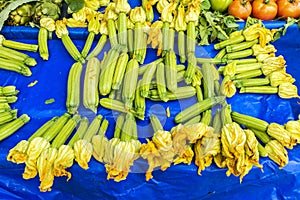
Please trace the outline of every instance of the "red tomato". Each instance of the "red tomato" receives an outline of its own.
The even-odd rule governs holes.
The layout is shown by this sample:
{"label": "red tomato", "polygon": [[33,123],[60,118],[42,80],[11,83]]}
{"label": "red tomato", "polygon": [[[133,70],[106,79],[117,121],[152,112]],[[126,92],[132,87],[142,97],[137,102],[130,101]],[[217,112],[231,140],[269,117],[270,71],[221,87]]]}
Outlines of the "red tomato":
{"label": "red tomato", "polygon": [[228,9],[228,12],[229,14],[242,19],[246,20],[250,15],[252,11],[252,7],[249,1],[247,0],[234,0],[230,5]]}
{"label": "red tomato", "polygon": [[273,0],[254,0],[254,1],[252,4],[252,15],[256,18],[263,20],[271,20],[275,18],[277,14],[277,5],[275,1]]}
{"label": "red tomato", "polygon": [[278,16],[281,17],[287,18],[288,17],[296,18],[300,17],[300,1],[298,0],[277,0],[278,10]]}

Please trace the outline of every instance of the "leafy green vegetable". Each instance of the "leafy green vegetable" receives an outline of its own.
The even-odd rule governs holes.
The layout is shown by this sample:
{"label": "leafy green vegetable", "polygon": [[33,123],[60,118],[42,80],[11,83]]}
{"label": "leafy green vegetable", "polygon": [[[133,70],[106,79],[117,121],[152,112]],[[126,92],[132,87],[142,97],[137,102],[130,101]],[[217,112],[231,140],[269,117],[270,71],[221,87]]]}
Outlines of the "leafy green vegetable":
{"label": "leafy green vegetable", "polygon": [[18,1],[14,1],[7,5],[0,13],[0,30],[1,30],[5,22],[8,18],[9,17],[9,13],[14,10],[18,7],[26,3],[37,1],[41,1],[39,0],[16,0]]}
{"label": "leafy green vegetable", "polygon": [[208,45],[213,42],[217,40],[221,41],[229,38],[229,34],[237,30],[239,26],[236,22],[234,17],[229,15],[225,15],[218,12],[217,11],[213,12],[206,10],[202,10],[200,15],[199,18],[199,23],[197,27],[197,33],[198,31],[197,38],[196,38],[199,45]]}
{"label": "leafy green vegetable", "polygon": [[68,6],[71,10],[72,12],[76,12],[83,8],[84,6],[84,0],[65,0],[65,1],[68,5]]}
{"label": "leafy green vegetable", "polygon": [[288,28],[289,27],[294,24],[297,23],[299,28],[300,28],[299,20],[292,18],[288,17],[286,21],[286,23],[283,27],[279,28],[277,32],[274,34],[274,38],[273,41],[274,41],[280,38],[280,37],[285,35]]}

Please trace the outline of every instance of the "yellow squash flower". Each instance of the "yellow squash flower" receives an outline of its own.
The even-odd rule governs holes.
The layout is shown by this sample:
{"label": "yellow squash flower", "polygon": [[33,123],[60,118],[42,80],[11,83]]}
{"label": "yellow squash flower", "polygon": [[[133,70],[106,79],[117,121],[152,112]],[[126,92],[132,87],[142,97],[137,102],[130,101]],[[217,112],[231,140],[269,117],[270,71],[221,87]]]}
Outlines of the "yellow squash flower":
{"label": "yellow squash flower", "polygon": [[289,159],[288,158],[288,154],[286,150],[282,144],[279,141],[275,140],[271,140],[266,144],[265,149],[268,153],[268,157],[272,160],[279,165],[280,168],[282,168],[286,165],[287,165]]}
{"label": "yellow squash flower", "polygon": [[27,150],[27,158],[25,162],[26,165],[24,170],[23,177],[24,179],[28,179],[33,178],[36,176],[38,171],[37,166],[37,161],[39,157],[43,150],[47,149],[50,147],[50,143],[43,138],[39,137],[35,137],[30,143]]}
{"label": "yellow squash flower", "polygon": [[40,21],[40,26],[45,28],[49,31],[51,31],[49,32],[55,31],[55,21],[51,18],[42,18]]}
{"label": "yellow squash flower", "polygon": [[151,44],[152,48],[157,48],[157,56],[160,56],[162,52],[162,30],[163,22],[158,20],[151,25],[151,26],[149,30],[148,35],[147,44]]}
{"label": "yellow squash flower", "polygon": [[297,140],[294,138],[292,136],[287,130],[285,130],[284,126],[281,125],[276,123],[270,123],[269,127],[268,125],[267,133],[272,137],[277,140],[284,146],[290,149],[291,149],[297,144]]}
{"label": "yellow squash flower", "polygon": [[105,148],[108,142],[108,139],[103,135],[97,135],[93,136],[92,140],[93,150],[93,154],[92,154],[94,158],[98,161],[103,163],[105,161],[103,160],[105,153]]}
{"label": "yellow squash flower", "polygon": [[83,139],[82,139],[75,142],[73,149],[74,148],[75,159],[77,163],[78,163],[80,167],[87,170],[89,168],[88,165],[89,162],[91,158],[93,151],[93,147],[91,143]]}
{"label": "yellow squash flower", "polygon": [[198,165],[198,175],[201,175],[201,171],[202,171],[207,167],[211,165],[213,160],[214,156],[221,152],[220,143],[221,145],[220,138],[220,134],[215,134],[213,128],[210,128],[207,134],[200,140],[198,140],[194,147],[195,155],[195,163],[197,167]]}
{"label": "yellow squash flower", "polygon": [[57,156],[57,149],[55,148],[47,148],[49,149],[44,149],[37,161],[37,167],[39,175],[40,181],[41,182],[39,188],[41,192],[51,191],[51,188],[53,184],[54,178],[53,165],[55,160]]}
{"label": "yellow squash flower", "polygon": [[53,165],[54,171],[53,170],[54,176],[60,177],[61,176],[65,176],[69,177],[67,179],[68,181],[71,177],[71,173],[67,171],[66,172],[66,168],[70,168],[73,164],[73,161],[75,157],[74,154],[74,150],[68,145],[63,145],[59,147],[56,158]]}
{"label": "yellow squash flower", "polygon": [[7,160],[18,164],[23,163],[26,161],[27,157],[27,149],[29,145],[29,142],[26,140],[21,140],[15,147],[9,150],[9,153],[7,157]]}
{"label": "yellow squash flower", "polygon": [[295,79],[289,74],[284,71],[280,70],[282,71],[275,71],[273,72],[269,75],[270,83],[271,86],[276,86],[274,87],[278,86],[283,83],[294,83],[295,81]]}
{"label": "yellow squash flower", "polygon": [[299,142],[300,144],[300,121],[298,120],[296,121],[289,121],[285,124],[285,128],[291,135],[291,137],[295,138],[298,144]]}
{"label": "yellow squash flower", "polygon": [[298,90],[297,86],[292,84],[293,83],[288,82],[284,82],[279,85],[278,95],[282,98],[286,99],[295,98],[300,98],[298,94]]}

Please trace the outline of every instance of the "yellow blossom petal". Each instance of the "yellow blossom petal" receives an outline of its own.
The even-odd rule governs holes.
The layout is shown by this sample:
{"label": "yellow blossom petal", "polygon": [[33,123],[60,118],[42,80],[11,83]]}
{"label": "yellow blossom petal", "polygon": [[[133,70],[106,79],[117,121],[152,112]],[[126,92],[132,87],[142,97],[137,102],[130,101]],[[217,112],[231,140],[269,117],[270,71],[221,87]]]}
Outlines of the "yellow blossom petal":
{"label": "yellow blossom petal", "polygon": [[94,32],[92,33],[98,34],[100,30],[100,21],[98,17],[94,15],[92,15],[91,20],[89,22],[88,27],[88,31],[90,32]]}
{"label": "yellow blossom petal", "polygon": [[289,132],[291,137],[294,138],[296,138],[294,139],[298,142],[296,143],[300,143],[300,121],[288,121],[285,125],[285,129]]}
{"label": "yellow blossom petal", "polygon": [[56,28],[56,34],[58,38],[61,38],[63,34],[64,35],[68,35],[69,32],[68,31],[66,27],[66,23],[62,20],[58,20],[55,22]]}
{"label": "yellow blossom petal", "polygon": [[266,144],[265,149],[268,153],[269,158],[279,165],[280,168],[282,168],[286,165],[288,164],[288,154],[286,150],[282,144],[279,141],[275,140],[271,140]]}
{"label": "yellow blossom petal", "polygon": [[136,22],[142,23],[142,24],[146,22],[146,14],[143,8],[141,7],[136,7],[130,11],[130,20],[134,23],[138,23]]}
{"label": "yellow blossom petal", "polygon": [[171,134],[167,131],[160,131],[160,130],[156,132],[153,137],[152,140],[156,146],[158,150],[167,151],[171,149],[172,147],[172,143],[173,145]]}
{"label": "yellow blossom petal", "polygon": [[120,13],[121,12],[125,13],[129,13],[129,12],[131,8],[127,0],[117,0],[116,2],[116,6],[115,10],[116,8],[116,13]]}
{"label": "yellow blossom petal", "polygon": [[295,79],[289,74],[284,71],[280,71],[282,70],[278,71],[275,71],[273,72],[269,75],[270,83],[271,86],[278,86],[283,83],[294,83],[295,81]]}
{"label": "yellow blossom petal", "polygon": [[153,169],[159,166],[160,166],[160,164],[159,160],[160,154],[155,145],[153,142],[147,139],[147,143],[146,144],[142,144],[140,150],[140,154],[142,158],[147,160],[148,162],[148,168],[146,172],[146,181],[147,181],[153,178],[152,173]]}
{"label": "yellow blossom petal", "polygon": [[281,83],[279,86],[279,88],[278,95],[282,98],[286,99],[295,98],[300,98],[298,94],[298,91],[297,86],[292,84],[293,83],[286,82],[285,83]]}
{"label": "yellow blossom petal", "polygon": [[275,47],[273,47],[275,46],[270,44],[265,46],[266,47],[261,47],[261,45],[257,44],[256,44],[252,46],[253,54],[255,56],[256,56],[260,54],[264,54],[275,53],[277,51]]}
{"label": "yellow blossom petal", "polygon": [[108,144],[108,139],[103,135],[96,135],[92,138],[93,150],[93,156],[96,160],[100,162],[104,162],[103,159],[103,158],[105,154],[105,149],[107,142]]}
{"label": "yellow blossom petal", "polygon": [[118,16],[115,11],[115,3],[111,3],[106,7],[105,12],[105,17],[103,17],[107,20],[111,20],[109,19],[115,20],[119,17]]}
{"label": "yellow blossom petal", "polygon": [[185,20],[185,12],[183,4],[181,3],[178,8],[178,12],[175,22],[175,27],[176,31],[185,31],[187,27]]}
{"label": "yellow blossom petal", "polygon": [[132,141],[120,141],[120,142],[116,144],[114,149],[112,150],[114,151],[113,160],[112,164],[107,164],[105,165],[107,174],[107,179],[112,179],[117,182],[124,180],[125,180],[130,170],[130,168],[133,164],[134,160],[137,158],[136,153],[138,150],[136,149],[137,147],[136,143]]}
{"label": "yellow blossom petal", "polygon": [[201,175],[201,171],[205,170],[204,169],[212,164],[212,161],[214,157],[215,156],[222,151],[221,150],[220,143],[221,145],[220,139],[220,135],[218,134],[213,133],[214,129],[212,128],[210,128],[210,130],[208,132],[201,140],[197,141],[197,142],[194,147],[195,153],[195,163],[197,167],[198,165],[198,175]]}
{"label": "yellow blossom petal", "polygon": [[116,145],[120,142],[120,139],[118,138],[111,138],[113,139],[109,140],[105,147],[105,154],[103,158],[104,162],[110,165],[111,164],[113,163],[114,153],[114,149]]}
{"label": "yellow blossom petal", "polygon": [[159,13],[161,14],[163,11],[163,9],[169,5],[169,1],[167,0],[159,0],[156,7]]}
{"label": "yellow blossom petal", "polygon": [[40,26],[45,28],[49,31],[51,31],[51,32],[55,30],[55,21],[51,18],[42,18],[40,21]]}
{"label": "yellow blossom petal", "polygon": [[234,96],[234,95],[236,92],[236,87],[233,81],[229,79],[231,78],[229,76],[225,76],[221,84],[221,90],[222,94],[226,95],[225,96],[230,98],[230,97]]}
{"label": "yellow blossom petal", "polygon": [[68,181],[71,177],[71,173],[67,171],[66,172],[66,168],[70,168],[73,164],[73,162],[74,158],[75,158],[73,149],[70,146],[66,145],[62,145],[58,150],[56,160],[55,158],[54,165],[54,176],[60,177],[61,176],[65,176],[69,177],[67,179]]}
{"label": "yellow blossom petal", "polygon": [[90,160],[92,155],[93,149],[92,144],[89,142],[83,139],[76,142],[75,143],[73,148],[74,148],[75,159],[77,163],[78,163],[80,167],[84,169],[88,169],[88,163]]}
{"label": "yellow blossom petal", "polygon": [[18,164],[23,163],[26,161],[27,157],[27,149],[29,145],[29,142],[26,140],[21,140],[16,146],[9,150],[9,155],[8,153],[7,159],[8,161],[13,162]]}
{"label": "yellow blossom petal", "polygon": [[55,148],[50,148],[43,150],[43,151],[37,161],[37,167],[39,175],[40,181],[41,182],[39,188],[41,192],[51,191],[51,188],[53,184],[54,178],[53,168],[53,164],[57,156],[57,151],[59,151]]}
{"label": "yellow blossom petal", "polygon": [[173,19],[174,21],[174,16],[173,16],[175,13],[175,11],[177,4],[176,2],[172,2],[170,3],[165,7],[163,9],[161,15],[161,19],[163,22],[167,22],[172,23]]}
{"label": "yellow blossom petal", "polygon": [[93,10],[97,11],[100,7],[100,1],[98,0],[84,0],[84,4],[86,8],[87,7]]}
{"label": "yellow blossom petal", "polygon": [[23,177],[24,179],[28,179],[33,178],[37,175],[37,160],[42,152],[44,150],[49,148],[50,147],[50,143],[43,138],[39,137],[35,137],[30,143],[27,150],[27,154],[28,156],[25,162],[26,165],[24,170]]}
{"label": "yellow blossom petal", "polygon": [[192,146],[186,146],[186,147],[183,153],[176,158],[175,157],[174,163],[175,165],[178,164],[182,163],[190,165],[194,156],[194,153],[191,147]]}
{"label": "yellow blossom petal", "polygon": [[245,132],[247,138],[245,146],[245,151],[247,156],[247,160],[251,163],[257,167],[262,168],[262,166],[263,165],[259,164],[259,155],[258,146],[258,142],[256,138],[254,133],[250,130],[248,129],[243,131]]}
{"label": "yellow blossom petal", "polygon": [[110,2],[110,0],[99,0],[100,6],[104,6],[103,7],[108,5]]}
{"label": "yellow blossom petal", "polygon": [[285,127],[281,125],[276,123],[270,123],[268,127],[267,132],[270,136],[277,140],[284,146],[290,149],[291,149],[297,144],[297,140],[296,139],[291,137],[289,132],[283,128]]}
{"label": "yellow blossom petal", "polygon": [[267,59],[270,58],[275,57],[275,53],[272,53],[268,54],[260,54],[256,56],[257,61],[259,62],[263,62]]}
{"label": "yellow blossom petal", "polygon": [[191,22],[195,22],[196,26],[198,24],[198,20],[200,13],[200,4],[201,4],[200,0],[193,0],[195,1],[191,1],[188,5],[188,8],[186,12],[185,20],[187,23],[193,21]]}
{"label": "yellow blossom petal", "polygon": [[232,62],[226,65],[224,69],[223,74],[225,76],[233,77],[236,73],[236,66],[237,62],[235,61]]}
{"label": "yellow blossom petal", "polygon": [[162,30],[163,22],[158,20],[159,21],[155,21],[151,26],[148,32],[148,35],[147,44],[153,44],[151,45],[153,49],[157,48],[158,50],[157,55],[159,56],[161,54],[162,44]]}

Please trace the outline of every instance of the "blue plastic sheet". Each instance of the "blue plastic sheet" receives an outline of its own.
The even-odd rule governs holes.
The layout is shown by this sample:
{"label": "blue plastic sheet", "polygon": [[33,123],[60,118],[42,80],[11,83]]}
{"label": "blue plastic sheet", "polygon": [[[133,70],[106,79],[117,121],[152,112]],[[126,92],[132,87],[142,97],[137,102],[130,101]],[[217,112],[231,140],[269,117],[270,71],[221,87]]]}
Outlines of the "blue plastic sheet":
{"label": "blue plastic sheet", "polygon": [[[164,172],[157,170],[153,172],[154,179],[145,182],[146,161],[141,159],[137,160],[126,180],[119,183],[107,180],[104,166],[92,159],[87,170],[83,170],[76,163],[69,169],[73,176],[67,183],[65,177],[55,179],[51,192],[41,193],[38,188],[39,182],[38,177],[30,180],[21,179],[24,168],[23,164],[18,165],[6,161],[6,156],[10,148],[14,147],[20,140],[26,139],[45,122],[54,116],[61,115],[66,111],[65,106],[67,79],[68,73],[73,61],[64,48],[61,41],[54,38],[49,42],[50,56],[49,61],[44,61],[39,58],[38,53],[29,53],[29,55],[37,59],[38,65],[32,68],[33,76],[25,77],[16,73],[1,70],[0,77],[0,85],[15,85],[21,91],[18,96],[19,100],[11,107],[19,109],[19,115],[26,113],[31,117],[31,121],[16,133],[0,143],[0,199],[90,199],[94,198],[117,199],[139,198],[150,199],[169,199],[174,198],[197,199],[224,199],[229,198],[242,199],[300,199],[300,147],[296,146],[293,150],[289,150],[289,164],[280,170],[276,164],[269,159],[263,158],[260,161],[264,168],[264,172],[255,167],[250,172],[243,180],[241,184],[238,177],[224,175],[227,169],[220,169],[213,165],[202,172],[202,176],[197,176],[197,167],[193,164],[172,166]],[[282,100],[276,95],[236,95],[228,100],[233,110],[260,118],[270,122],[277,122],[283,124],[290,120],[295,119],[300,113],[300,109],[296,99],[288,100]],[[147,101],[147,112],[145,121],[138,121],[139,138],[143,142],[146,137],[152,137],[152,129],[149,124],[149,114],[156,114],[163,124],[165,129],[169,130],[174,124],[173,119],[176,113],[192,104],[196,99],[192,98],[184,100],[165,103],[160,103]],[[297,26],[292,26],[288,30],[286,35],[274,43],[277,49],[277,55],[283,55],[287,62],[287,71],[296,78],[296,85],[300,87],[300,76],[298,62],[300,50],[299,30]],[[24,28],[24,27],[6,27],[0,32],[8,38],[30,43],[36,43],[38,29]],[[82,49],[88,32],[84,29],[73,29],[69,31],[78,49]],[[97,112],[103,115],[110,123],[107,135],[112,138],[113,129],[117,113],[108,110],[100,107]],[[216,54],[212,46],[197,47],[197,56],[211,57]],[[84,116],[88,116],[91,121],[95,115],[80,106],[79,113]],[[148,49],[146,63],[156,58],[155,51]],[[276,28],[284,24],[279,22],[265,24],[270,28]],[[170,107],[171,117],[166,119],[165,108]],[[51,104],[44,104],[45,100],[54,98],[55,102]],[[33,87],[26,86],[35,80],[39,82]],[[106,46],[106,50],[110,47]]]}

